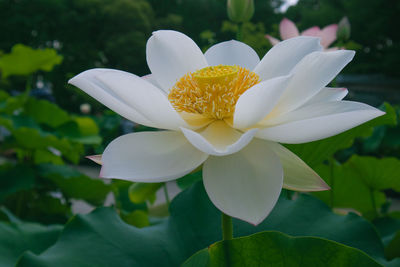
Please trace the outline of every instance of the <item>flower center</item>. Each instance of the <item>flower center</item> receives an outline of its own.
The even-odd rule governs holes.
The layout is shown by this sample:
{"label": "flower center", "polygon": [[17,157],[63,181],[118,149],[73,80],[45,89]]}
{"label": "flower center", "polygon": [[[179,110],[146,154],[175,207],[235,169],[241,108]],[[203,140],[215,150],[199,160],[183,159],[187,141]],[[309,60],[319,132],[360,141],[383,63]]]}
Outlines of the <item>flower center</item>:
{"label": "flower center", "polygon": [[179,112],[186,112],[190,113],[201,114],[209,118],[218,119],[225,119],[233,116],[235,106],[241,94],[259,82],[259,76],[253,72],[238,66],[219,65],[204,68],[192,73],[187,74],[177,81],[169,93],[168,98],[175,109]]}

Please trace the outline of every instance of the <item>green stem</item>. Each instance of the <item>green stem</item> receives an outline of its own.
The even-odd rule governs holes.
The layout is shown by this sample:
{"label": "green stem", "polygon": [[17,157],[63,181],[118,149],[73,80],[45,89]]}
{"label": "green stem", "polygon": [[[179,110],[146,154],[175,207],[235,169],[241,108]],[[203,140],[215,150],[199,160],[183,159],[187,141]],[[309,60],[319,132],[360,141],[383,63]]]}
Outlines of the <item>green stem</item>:
{"label": "green stem", "polygon": [[229,216],[223,213],[222,214],[222,236],[223,240],[229,240],[233,239],[233,231],[232,218]]}
{"label": "green stem", "polygon": [[170,200],[168,192],[167,185],[165,182],[163,188],[164,189],[164,193],[167,205],[168,207],[170,204]]}
{"label": "green stem", "polygon": [[239,23],[237,24],[238,28],[236,35],[237,42],[238,41],[243,41],[243,23]]}
{"label": "green stem", "polygon": [[24,93],[26,101],[29,97],[32,86],[32,83],[33,79],[32,75],[29,75],[26,82],[25,87],[25,91]]}

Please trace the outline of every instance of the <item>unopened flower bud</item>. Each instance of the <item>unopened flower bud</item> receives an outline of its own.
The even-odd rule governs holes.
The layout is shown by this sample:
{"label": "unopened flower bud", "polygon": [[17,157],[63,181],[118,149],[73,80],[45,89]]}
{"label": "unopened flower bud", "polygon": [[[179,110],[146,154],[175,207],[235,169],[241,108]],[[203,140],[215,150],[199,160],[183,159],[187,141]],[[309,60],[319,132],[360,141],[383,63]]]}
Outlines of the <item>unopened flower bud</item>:
{"label": "unopened flower bud", "polygon": [[351,28],[349,21],[347,17],[343,17],[340,21],[338,25],[337,35],[337,39],[342,40],[347,40],[350,38]]}
{"label": "unopened flower bud", "polygon": [[254,13],[254,1],[252,0],[228,0],[227,3],[228,16],[230,20],[237,23],[241,22],[245,22],[249,21],[252,17]]}

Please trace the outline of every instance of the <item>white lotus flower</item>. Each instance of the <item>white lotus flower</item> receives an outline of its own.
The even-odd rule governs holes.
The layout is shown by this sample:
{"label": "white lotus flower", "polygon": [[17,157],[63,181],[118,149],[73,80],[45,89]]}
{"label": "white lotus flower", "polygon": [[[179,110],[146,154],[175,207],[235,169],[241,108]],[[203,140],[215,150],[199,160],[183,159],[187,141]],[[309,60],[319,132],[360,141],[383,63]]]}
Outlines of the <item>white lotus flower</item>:
{"label": "white lotus flower", "polygon": [[223,42],[213,46],[204,54],[194,42],[184,34],[173,31],[155,31],[147,43],[147,62],[152,74],[142,78],[126,72],[109,69],[92,69],[77,75],[70,82],[127,119],[144,125],[164,129],[168,131],[131,133],[117,138],[108,145],[102,156],[101,177],[122,179],[139,182],[164,182],[184,176],[203,164],[203,182],[211,201],[225,214],[256,224],[260,223],[270,212],[278,199],[282,187],[300,191],[312,191],[325,190],[329,188],[319,176],[299,158],[279,143],[301,143],[322,139],[342,132],[383,114],[383,112],[365,104],[341,100],[347,93],[346,89],[325,87],[354,56],[354,51],[323,52],[318,37],[297,37],[281,42],[273,47],[261,61],[254,50],[245,44],[237,41]]}

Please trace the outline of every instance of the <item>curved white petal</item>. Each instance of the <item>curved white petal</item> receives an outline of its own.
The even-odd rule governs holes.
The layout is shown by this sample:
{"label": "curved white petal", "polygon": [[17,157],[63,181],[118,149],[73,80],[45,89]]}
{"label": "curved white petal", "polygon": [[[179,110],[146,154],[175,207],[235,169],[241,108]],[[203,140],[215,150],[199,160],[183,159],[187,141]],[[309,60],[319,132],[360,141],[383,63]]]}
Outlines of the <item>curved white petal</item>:
{"label": "curved white petal", "polygon": [[347,88],[336,88],[326,87],[320,91],[314,96],[305,103],[304,106],[320,102],[337,101],[339,101],[343,99],[348,93],[348,92]]}
{"label": "curved white petal", "polygon": [[292,38],[278,43],[272,47],[255,68],[254,72],[258,74],[261,80],[265,80],[273,78],[279,76],[288,75],[290,72],[301,59],[308,54],[315,51],[321,51],[322,47],[319,43],[319,38],[303,36]]}
{"label": "curved white petal", "polygon": [[258,129],[252,129],[242,134],[242,133],[232,128],[222,121],[215,121],[208,126],[203,130],[199,132],[194,131],[182,127],[181,129],[183,133],[190,143],[198,149],[210,155],[220,156],[232,154],[237,152],[250,143]]}
{"label": "curved white petal", "polygon": [[314,52],[304,57],[295,67],[292,71],[294,75],[273,112],[276,114],[285,113],[293,110],[301,106],[315,95],[321,90],[351,61],[354,56],[355,52],[347,50],[338,50],[340,51],[328,52]]}
{"label": "curved white petal", "polygon": [[[142,76],[141,78],[150,83],[154,85],[155,87],[160,88],[161,88],[161,87],[156,80],[152,74],[147,74],[149,75]],[[164,90],[163,92],[165,93]]]}
{"label": "curved white petal", "polygon": [[175,130],[182,126],[187,126],[186,122],[182,119],[169,102],[166,95],[158,88],[141,78],[132,74],[120,72],[107,72],[97,77],[102,83],[113,89],[116,95],[117,95],[127,103],[149,119],[159,128]]}
{"label": "curved white petal", "polygon": [[308,192],[313,191],[318,191],[329,190],[330,188],[320,176],[314,171],[303,161],[299,157],[283,146],[277,143],[273,142],[268,142],[268,147],[278,156],[283,167],[284,172],[284,176],[283,187],[287,189],[298,191],[304,191]]}
{"label": "curved white petal", "polygon": [[273,208],[280,195],[283,181],[283,172],[281,164],[278,157],[269,148],[267,143],[261,140],[255,140],[238,153],[222,157],[216,157],[212,156],[204,163],[203,170],[203,181],[207,194],[215,206],[227,215],[243,220],[256,225],[264,220]]}
{"label": "curved white petal", "polygon": [[306,106],[272,119],[264,121],[265,128],[261,129],[257,132],[256,136],[260,138],[283,143],[302,143],[314,141],[332,136],[338,134],[384,114],[384,112],[365,104],[356,102],[346,101],[337,101],[333,102],[325,102],[313,104]]}
{"label": "curved white petal", "polygon": [[290,80],[292,76],[283,76],[267,80],[257,84],[242,94],[236,103],[233,124],[235,128],[244,129],[248,128],[254,125],[263,119],[273,108],[278,101],[280,97]]}
{"label": "curved white petal", "polygon": [[150,119],[146,117],[141,113],[129,105],[125,100],[115,93],[114,89],[103,83],[103,82],[97,78],[100,77],[105,73],[113,72],[114,73],[126,73],[126,72],[110,69],[92,69],[83,72],[69,80],[68,83],[69,83],[79,88],[95,99],[114,111],[127,119],[137,123],[152,127],[157,127]]}
{"label": "curved white petal", "polygon": [[189,173],[200,165],[207,159],[208,155],[198,150],[191,145],[180,132],[166,131],[160,132],[145,132],[133,133],[121,136],[111,142],[106,148],[102,156],[102,167],[100,177],[107,178],[116,178],[130,181],[141,182],[161,182],[175,179],[183,176]]}
{"label": "curved white petal", "polygon": [[153,75],[164,91],[168,92],[172,88],[176,81],[189,72],[193,72],[202,68],[207,67],[207,62],[202,52],[192,39],[182,33],[169,30],[161,30],[152,33],[154,34],[148,40],[146,48],[146,56],[148,65]]}
{"label": "curved white petal", "polygon": [[260,61],[260,60],[256,52],[248,45],[238,41],[232,40],[230,41],[222,42],[212,46],[206,51],[205,56],[209,65],[212,66],[221,65],[236,65],[252,70]]}

